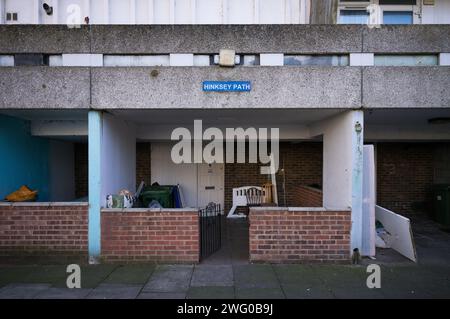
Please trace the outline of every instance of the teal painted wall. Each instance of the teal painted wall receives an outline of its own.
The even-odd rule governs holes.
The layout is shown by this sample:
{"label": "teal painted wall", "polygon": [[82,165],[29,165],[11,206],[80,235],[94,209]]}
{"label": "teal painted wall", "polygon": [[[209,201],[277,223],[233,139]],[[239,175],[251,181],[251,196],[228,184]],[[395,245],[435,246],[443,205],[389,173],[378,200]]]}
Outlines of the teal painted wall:
{"label": "teal painted wall", "polygon": [[26,185],[33,190],[38,190],[38,201],[48,201],[49,197],[49,141],[45,139],[31,136],[30,131],[29,122],[11,116],[0,115],[0,200],[4,199],[6,195],[16,190],[22,185]]}

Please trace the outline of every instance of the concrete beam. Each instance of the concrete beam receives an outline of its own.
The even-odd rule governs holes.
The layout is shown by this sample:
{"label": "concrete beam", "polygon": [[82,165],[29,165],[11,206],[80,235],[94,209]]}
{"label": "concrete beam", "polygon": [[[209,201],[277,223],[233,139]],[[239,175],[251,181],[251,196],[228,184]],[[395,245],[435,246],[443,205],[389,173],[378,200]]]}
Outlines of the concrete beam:
{"label": "concrete beam", "polygon": [[[217,54],[220,49],[233,49],[239,54],[271,53],[302,54],[314,53],[318,54],[351,53],[363,52],[372,53],[431,53],[450,52],[450,25],[403,25],[390,26],[384,25],[380,28],[369,28],[363,25],[313,25],[138,25],[93,25],[70,29],[64,25],[0,25],[0,54],[23,53],[46,53],[50,54],[73,53],[122,54],[154,54],[187,53]],[[333,8],[335,0],[313,0],[313,4],[319,6],[319,2],[330,3],[326,8]]]}
{"label": "concrete beam", "polygon": [[[226,69],[217,67],[204,68],[200,67],[130,68],[104,68],[92,68],[92,107],[100,109],[122,109],[131,108],[140,109],[163,108],[360,108],[361,75],[359,68],[314,67],[300,68],[277,67],[233,68]],[[201,83],[206,80],[244,80],[252,82],[252,92],[230,93],[203,92]],[[152,76],[152,70],[157,70],[158,75]]]}
{"label": "concrete beam", "polygon": [[408,125],[406,122],[401,125],[375,125],[366,123],[364,137],[366,141],[376,142],[377,141],[446,141],[450,141],[450,130],[448,125]]}
{"label": "concrete beam", "polygon": [[363,104],[364,108],[446,108],[450,107],[450,74],[450,67],[442,66],[437,67],[363,67]]}
{"label": "concrete beam", "polygon": [[431,53],[450,52],[450,25],[398,25],[396,26],[384,25],[380,28],[373,28],[363,27],[363,52],[374,53]]}
{"label": "concrete beam", "polygon": [[64,25],[0,25],[0,53],[47,53],[51,54],[72,53],[90,53],[90,40],[89,29],[86,25],[80,28],[74,28],[70,29]]}
{"label": "concrete beam", "polygon": [[[188,125],[172,124],[174,125],[160,125],[142,124],[137,127],[137,131],[136,138],[142,140],[157,140],[159,141],[170,140],[172,131],[176,128],[182,126],[187,128],[193,132],[193,127],[192,123],[188,123]],[[280,140],[310,140],[309,128],[305,125],[272,125],[269,127],[274,127],[279,128],[280,136],[279,135]],[[268,128],[269,125],[255,125],[249,122],[246,124],[239,123],[236,127],[240,126],[244,128],[251,127],[259,128],[260,127]],[[229,125],[212,125],[224,132]]]}
{"label": "concrete beam", "polygon": [[47,67],[4,67],[0,68],[0,108],[9,109],[66,109],[70,108],[75,109],[85,109],[89,108],[90,102],[90,72],[89,68],[74,68]]}
{"label": "concrete beam", "polygon": [[57,136],[82,136],[84,137],[88,135],[88,125],[87,121],[73,120],[33,120],[30,127],[31,135],[36,136],[48,137]]}
{"label": "concrete beam", "polygon": [[352,25],[215,25],[177,25],[173,26],[159,25],[135,25],[131,26],[125,25],[108,26],[104,25],[92,25],[92,53],[117,54],[148,54],[191,53],[217,54],[220,49],[233,49],[239,54],[247,53],[251,54],[268,52],[275,53],[312,53],[323,54],[327,53],[362,52],[362,30],[360,26]]}

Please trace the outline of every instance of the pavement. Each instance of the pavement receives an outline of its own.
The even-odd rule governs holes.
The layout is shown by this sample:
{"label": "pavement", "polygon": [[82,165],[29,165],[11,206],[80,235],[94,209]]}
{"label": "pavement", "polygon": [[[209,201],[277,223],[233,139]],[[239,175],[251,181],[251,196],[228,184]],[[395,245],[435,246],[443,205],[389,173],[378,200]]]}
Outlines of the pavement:
{"label": "pavement", "polygon": [[[114,265],[109,264],[93,265],[81,265],[81,288],[68,289],[66,285],[67,276],[66,265],[0,265],[0,299],[286,299],[304,299],[317,298],[336,299],[425,298],[450,298],[450,234],[439,229],[432,221],[413,221],[413,228],[419,263],[413,263],[392,250],[378,250],[376,260],[364,259],[362,265],[249,264],[247,260],[248,252],[248,243],[244,235],[247,231],[245,224],[229,225],[224,233],[224,241],[222,249],[197,265],[166,265],[144,264]],[[380,265],[381,275],[381,288],[368,288],[366,282],[369,275],[366,268],[370,264]]]}
{"label": "pavement", "polygon": [[365,266],[329,265],[280,265],[258,264],[236,265],[105,265],[81,266],[81,289],[70,289],[66,287],[66,265],[36,266],[8,266],[0,267],[0,299],[220,299],[275,299],[336,298],[341,299],[352,298],[365,299],[394,298],[450,298],[450,267],[409,265],[405,266],[381,266],[381,288],[369,289],[366,284],[367,274]]}

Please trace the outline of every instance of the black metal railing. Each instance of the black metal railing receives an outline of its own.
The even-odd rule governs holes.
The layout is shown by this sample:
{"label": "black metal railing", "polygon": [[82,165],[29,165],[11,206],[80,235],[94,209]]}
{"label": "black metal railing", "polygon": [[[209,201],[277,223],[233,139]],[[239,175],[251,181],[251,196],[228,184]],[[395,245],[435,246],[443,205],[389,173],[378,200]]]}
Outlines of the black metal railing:
{"label": "black metal railing", "polygon": [[200,238],[200,258],[201,260],[207,257],[221,248],[221,224],[222,222],[221,211],[222,213],[220,204],[210,203],[204,208],[199,210]]}

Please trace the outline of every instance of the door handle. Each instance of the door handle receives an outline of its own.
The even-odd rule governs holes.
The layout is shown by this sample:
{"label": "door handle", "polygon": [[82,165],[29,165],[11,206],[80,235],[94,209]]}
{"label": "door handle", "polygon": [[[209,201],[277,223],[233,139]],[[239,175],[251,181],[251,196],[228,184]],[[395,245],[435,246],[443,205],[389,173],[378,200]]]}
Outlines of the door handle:
{"label": "door handle", "polygon": [[214,190],[215,188],[215,186],[205,186],[205,190]]}

